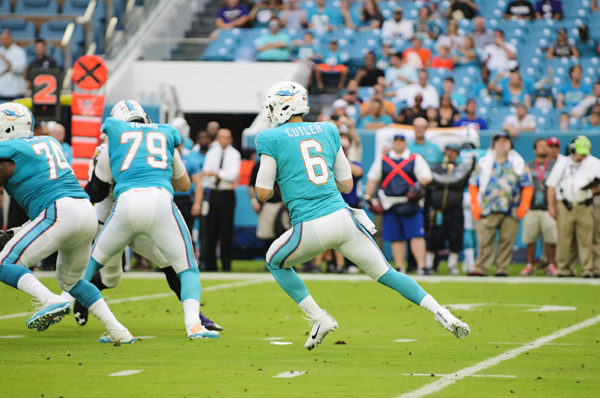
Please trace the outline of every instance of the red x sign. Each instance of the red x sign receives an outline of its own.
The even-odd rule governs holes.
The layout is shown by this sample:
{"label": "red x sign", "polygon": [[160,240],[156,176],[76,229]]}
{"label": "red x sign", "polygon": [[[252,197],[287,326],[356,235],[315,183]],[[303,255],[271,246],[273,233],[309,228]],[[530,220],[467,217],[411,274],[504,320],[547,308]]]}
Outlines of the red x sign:
{"label": "red x sign", "polygon": [[86,90],[95,90],[101,88],[107,80],[107,70],[106,65],[103,59],[96,55],[84,55],[76,61],[73,67],[73,75],[72,73],[73,82],[80,88]]}
{"label": "red x sign", "polygon": [[381,156],[385,162],[393,168],[393,169],[386,177],[382,183],[381,188],[385,189],[394,176],[398,174],[408,183],[411,187],[414,186],[414,181],[404,172],[403,167],[410,162],[416,158],[416,154],[411,154],[408,158],[397,164],[390,158],[386,155]]}

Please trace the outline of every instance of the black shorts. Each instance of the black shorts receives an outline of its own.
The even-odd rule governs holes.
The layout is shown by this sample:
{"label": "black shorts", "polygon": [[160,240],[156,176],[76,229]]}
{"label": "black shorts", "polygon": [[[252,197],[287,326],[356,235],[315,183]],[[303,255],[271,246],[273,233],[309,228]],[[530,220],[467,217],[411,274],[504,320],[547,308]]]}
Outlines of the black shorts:
{"label": "black shorts", "polygon": [[[463,248],[464,223],[463,208],[455,208],[457,209],[446,210],[442,217],[442,222],[440,225],[436,225],[434,214],[433,220],[430,224],[427,233],[427,247],[429,251],[437,252],[444,249],[448,246],[451,252],[461,252]],[[432,219],[428,217],[428,221]]]}

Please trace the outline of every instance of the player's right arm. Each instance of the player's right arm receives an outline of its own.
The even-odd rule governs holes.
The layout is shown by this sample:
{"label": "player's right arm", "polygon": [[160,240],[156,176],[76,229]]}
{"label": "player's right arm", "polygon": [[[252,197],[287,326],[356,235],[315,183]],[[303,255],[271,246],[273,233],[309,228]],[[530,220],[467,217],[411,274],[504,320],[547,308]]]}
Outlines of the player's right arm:
{"label": "player's right arm", "polygon": [[264,202],[268,201],[274,195],[274,187],[277,169],[277,163],[274,158],[266,154],[262,154],[260,160],[260,164],[255,185],[256,195],[259,201]]}
{"label": "player's right arm", "polygon": [[189,190],[191,186],[191,183],[184,164],[178,151],[175,149],[173,156],[173,175],[171,181],[174,190],[178,192],[185,192]]}
{"label": "player's right arm", "polygon": [[85,189],[92,203],[97,203],[105,199],[110,193],[110,186],[113,179],[109,158],[108,147],[106,145],[97,156],[97,160],[96,165],[92,173],[90,181],[86,184]]}
{"label": "player's right arm", "polygon": [[340,147],[336,156],[333,169],[336,182],[337,188],[340,192],[347,194],[351,191],[353,187],[352,170],[350,164],[345,155],[342,148]]}
{"label": "player's right arm", "polygon": [[0,159],[0,186],[3,186],[12,175],[14,173],[15,165],[13,161],[8,159]]}

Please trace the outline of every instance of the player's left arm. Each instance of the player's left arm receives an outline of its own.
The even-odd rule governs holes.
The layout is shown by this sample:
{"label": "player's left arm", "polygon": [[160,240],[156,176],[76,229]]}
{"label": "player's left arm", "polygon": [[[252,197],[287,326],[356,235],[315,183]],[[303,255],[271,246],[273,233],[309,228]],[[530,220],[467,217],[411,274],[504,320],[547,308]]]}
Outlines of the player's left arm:
{"label": "player's left arm", "polygon": [[7,181],[13,174],[14,173],[15,165],[13,161],[8,159],[0,159],[0,186],[3,186]]}
{"label": "player's left arm", "polygon": [[90,181],[85,185],[85,192],[89,195],[91,203],[97,203],[103,200],[110,194],[110,184],[113,180],[108,151],[108,147],[105,147],[97,156],[97,161],[92,173]]}
{"label": "player's left arm", "polygon": [[340,192],[344,193],[348,193],[352,190],[353,186],[352,171],[350,164],[345,155],[341,146],[336,156],[333,169],[337,187]]}
{"label": "player's left arm", "polygon": [[260,159],[260,165],[257,176],[255,185],[256,195],[259,201],[264,202],[268,201],[274,195],[274,187],[277,169],[277,161],[272,157],[263,153]]}
{"label": "player's left arm", "polygon": [[191,186],[191,182],[186,170],[185,166],[178,151],[175,149],[173,156],[173,173],[171,181],[173,188],[176,192],[185,192],[189,190]]}

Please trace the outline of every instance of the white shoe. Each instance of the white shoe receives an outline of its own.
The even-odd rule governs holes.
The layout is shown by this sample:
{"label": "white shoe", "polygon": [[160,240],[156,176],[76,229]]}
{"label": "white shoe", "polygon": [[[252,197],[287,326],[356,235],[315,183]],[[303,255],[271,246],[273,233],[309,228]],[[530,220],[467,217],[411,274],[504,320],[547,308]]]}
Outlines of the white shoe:
{"label": "white shoe", "polygon": [[310,351],[323,341],[326,335],[330,332],[339,327],[334,318],[333,318],[327,313],[328,312],[324,310],[319,318],[311,320],[308,325],[312,325],[312,329],[306,342],[305,347]]}
{"label": "white shoe", "polygon": [[452,267],[454,268],[449,268],[449,274],[452,275],[459,275],[460,273],[457,267]]}
{"label": "white shoe", "polygon": [[187,329],[188,338],[191,339],[219,338],[220,338],[220,334],[218,331],[210,330],[203,326],[201,322],[199,322],[192,327]]}
{"label": "white shoe", "polygon": [[446,329],[454,334],[458,338],[463,339],[470,334],[470,329],[468,325],[459,319],[452,315],[448,309],[443,307],[438,311],[434,315],[436,320]]}
{"label": "white shoe", "polygon": [[115,330],[109,331],[103,334],[99,339],[99,343],[111,343],[118,347],[121,344],[131,344],[135,342],[134,336],[126,329]]}

